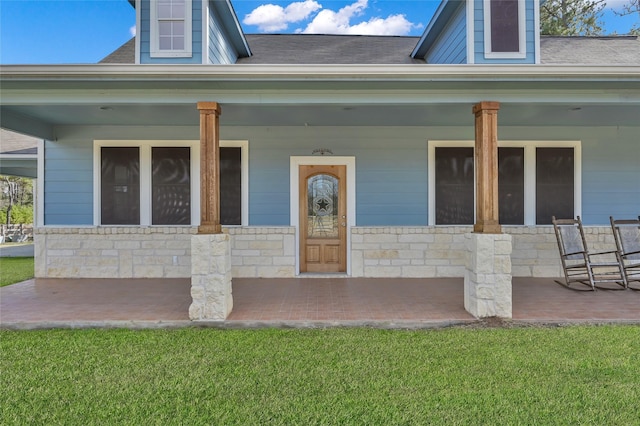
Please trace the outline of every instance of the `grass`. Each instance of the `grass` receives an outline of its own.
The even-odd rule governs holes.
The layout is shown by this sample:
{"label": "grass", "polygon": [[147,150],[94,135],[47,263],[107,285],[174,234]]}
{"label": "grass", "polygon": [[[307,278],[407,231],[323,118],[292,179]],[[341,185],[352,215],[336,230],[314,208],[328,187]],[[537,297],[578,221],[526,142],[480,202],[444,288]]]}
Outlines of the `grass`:
{"label": "grass", "polygon": [[423,331],[396,331],[365,329],[289,330],[274,329],[252,330],[183,329],[171,330],[92,330],[0,331],[0,389],[4,390],[0,412],[0,424],[157,424],[284,425],[519,424],[594,424],[637,425],[640,418],[640,326],[582,326],[553,328],[508,328],[474,329],[457,328]]}
{"label": "grass", "polygon": [[0,287],[24,281],[34,277],[34,257],[0,257]]}

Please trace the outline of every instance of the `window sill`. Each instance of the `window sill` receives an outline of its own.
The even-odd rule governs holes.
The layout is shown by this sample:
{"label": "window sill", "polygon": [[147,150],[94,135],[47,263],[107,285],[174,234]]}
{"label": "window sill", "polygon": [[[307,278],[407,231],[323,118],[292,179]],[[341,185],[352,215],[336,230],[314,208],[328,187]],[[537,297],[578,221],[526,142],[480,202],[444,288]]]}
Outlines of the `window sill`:
{"label": "window sill", "polygon": [[164,51],[162,52],[151,52],[150,55],[151,58],[190,58],[193,56],[191,51]]}
{"label": "window sill", "polygon": [[484,52],[484,59],[526,59],[526,52]]}

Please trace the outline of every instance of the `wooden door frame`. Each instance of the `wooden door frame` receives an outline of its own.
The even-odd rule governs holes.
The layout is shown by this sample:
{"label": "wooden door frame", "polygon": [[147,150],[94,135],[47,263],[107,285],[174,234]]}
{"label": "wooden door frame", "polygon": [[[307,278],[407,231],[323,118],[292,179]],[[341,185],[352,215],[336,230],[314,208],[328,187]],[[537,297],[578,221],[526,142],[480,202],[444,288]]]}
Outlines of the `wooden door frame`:
{"label": "wooden door frame", "polygon": [[341,165],[346,167],[347,214],[346,245],[346,275],[351,276],[351,228],[356,225],[356,191],[355,172],[356,168],[355,157],[347,156],[290,156],[290,225],[296,229],[295,236],[296,275],[300,275],[300,245],[299,190],[299,166],[304,165]]}

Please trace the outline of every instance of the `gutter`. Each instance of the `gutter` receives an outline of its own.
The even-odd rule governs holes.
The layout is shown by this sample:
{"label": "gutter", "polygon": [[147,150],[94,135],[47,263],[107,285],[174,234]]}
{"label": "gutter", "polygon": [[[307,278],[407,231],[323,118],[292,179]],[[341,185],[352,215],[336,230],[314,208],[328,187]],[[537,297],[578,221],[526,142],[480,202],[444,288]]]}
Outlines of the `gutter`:
{"label": "gutter", "polygon": [[272,65],[150,65],[93,64],[89,65],[8,65],[0,66],[0,82],[39,81],[138,81],[284,81],[304,80],[403,81],[409,80],[428,81],[490,81],[553,80],[579,81],[590,80],[618,80],[640,81],[640,66],[617,65],[493,65],[479,64],[457,65],[301,65],[278,64]]}

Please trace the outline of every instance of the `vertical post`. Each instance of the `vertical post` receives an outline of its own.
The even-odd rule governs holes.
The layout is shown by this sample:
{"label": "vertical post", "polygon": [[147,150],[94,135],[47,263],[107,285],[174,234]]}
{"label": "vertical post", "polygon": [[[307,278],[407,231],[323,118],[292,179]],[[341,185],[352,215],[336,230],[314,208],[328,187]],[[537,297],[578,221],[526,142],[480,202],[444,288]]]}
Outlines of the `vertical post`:
{"label": "vertical post", "polygon": [[475,117],[475,157],[476,179],[476,222],[474,226],[474,232],[479,233],[498,234],[502,232],[499,222],[498,199],[498,160],[497,137],[497,113],[500,107],[500,103],[484,101],[474,105],[473,110]]}
{"label": "vertical post", "polygon": [[498,158],[497,135],[497,112],[501,105],[497,102],[481,102],[472,107],[475,118],[475,158],[476,180],[476,222],[474,226],[474,232],[466,235],[467,260],[464,281],[464,305],[466,310],[478,318],[497,316],[503,318],[512,318],[512,275],[511,268],[512,236],[502,233],[499,222],[498,199]]}
{"label": "vertical post", "polygon": [[221,112],[220,106],[215,102],[198,102],[197,107],[200,112],[201,188],[201,221],[197,235],[191,235],[191,289],[192,303],[189,308],[189,317],[195,321],[220,321],[227,318],[233,308],[230,244],[230,236],[222,233],[220,221],[220,200],[219,133],[219,116]]}
{"label": "vertical post", "polygon": [[197,107],[200,112],[200,135],[201,177],[201,218],[200,225],[198,229],[198,234],[218,234],[222,232],[220,222],[220,185],[219,146],[219,116],[221,112],[220,105],[216,102],[198,102]]}

